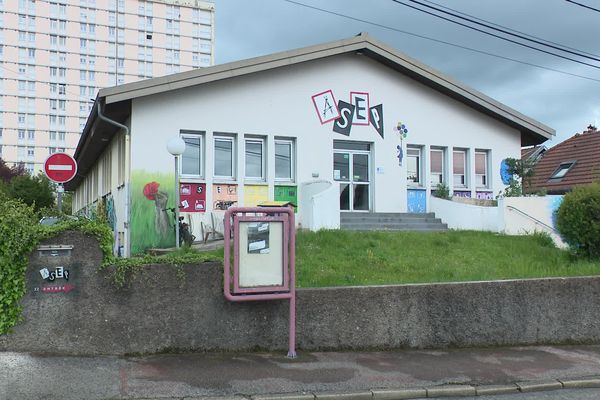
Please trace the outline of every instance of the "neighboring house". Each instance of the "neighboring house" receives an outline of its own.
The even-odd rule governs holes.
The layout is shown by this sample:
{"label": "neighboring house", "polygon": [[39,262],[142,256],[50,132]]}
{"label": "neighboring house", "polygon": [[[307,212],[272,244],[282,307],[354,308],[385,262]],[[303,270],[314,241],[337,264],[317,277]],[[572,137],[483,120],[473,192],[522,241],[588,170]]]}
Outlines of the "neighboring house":
{"label": "neighboring house", "polygon": [[530,164],[530,165],[534,165],[542,158],[544,154],[547,150],[546,146],[542,145],[537,145],[528,147],[521,149],[521,160]]}
{"label": "neighboring house", "polygon": [[115,236],[125,255],[139,253],[149,247],[174,245],[172,216],[167,209],[174,207],[174,162],[165,145],[169,139],[179,134],[187,145],[181,160],[181,211],[199,238],[199,224],[222,219],[222,212],[231,205],[253,206],[267,200],[289,200],[298,205],[296,222],[311,229],[340,227],[340,212],[377,213],[425,212],[430,206],[429,196],[439,182],[446,185],[455,196],[490,198],[505,188],[499,173],[503,159],[520,157],[521,146],[541,144],[554,134],[554,130],[496,101],[361,33],[353,38],[100,90],[74,156],[79,163],[78,176],[66,186],[74,193],[74,211],[90,213],[99,199],[106,200]]}
{"label": "neighboring house", "polygon": [[576,186],[600,181],[600,132],[591,124],[583,133],[579,133],[547,150],[534,168],[534,174],[526,191],[533,193],[544,191],[550,194],[563,194],[570,191]]}

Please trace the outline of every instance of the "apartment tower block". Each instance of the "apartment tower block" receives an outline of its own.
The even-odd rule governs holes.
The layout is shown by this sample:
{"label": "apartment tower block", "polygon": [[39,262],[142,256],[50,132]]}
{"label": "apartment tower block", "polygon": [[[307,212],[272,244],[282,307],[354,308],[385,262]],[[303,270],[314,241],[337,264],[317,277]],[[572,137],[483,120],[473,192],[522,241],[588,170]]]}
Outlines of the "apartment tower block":
{"label": "apartment tower block", "polygon": [[73,153],[99,88],[112,86],[207,66],[214,65],[214,4],[210,1],[188,0],[65,0],[61,1],[33,0],[0,0],[0,157],[10,165],[23,163],[32,174],[42,170],[45,159],[52,153],[61,152]]}

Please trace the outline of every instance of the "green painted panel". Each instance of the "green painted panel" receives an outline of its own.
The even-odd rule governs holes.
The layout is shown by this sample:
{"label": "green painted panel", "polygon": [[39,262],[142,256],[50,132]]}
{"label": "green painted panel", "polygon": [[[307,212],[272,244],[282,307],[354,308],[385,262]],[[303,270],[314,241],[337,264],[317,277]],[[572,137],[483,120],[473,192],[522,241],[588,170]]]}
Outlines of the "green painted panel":
{"label": "green painted panel", "polygon": [[296,213],[298,209],[297,192],[297,186],[274,186],[274,201],[285,201],[293,203],[295,205],[294,210]]}

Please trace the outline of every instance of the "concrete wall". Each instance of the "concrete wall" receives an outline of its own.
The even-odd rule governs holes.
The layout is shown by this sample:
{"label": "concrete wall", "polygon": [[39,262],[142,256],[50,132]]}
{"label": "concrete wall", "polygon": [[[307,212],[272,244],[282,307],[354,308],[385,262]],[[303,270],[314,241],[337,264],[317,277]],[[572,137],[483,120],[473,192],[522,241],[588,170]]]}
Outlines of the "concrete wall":
{"label": "concrete wall", "polygon": [[[178,273],[176,267],[164,265],[147,266],[127,289],[116,290],[97,269],[101,253],[94,239],[79,234],[67,233],[48,241],[55,244],[74,244],[72,258],[32,256],[27,276],[27,294],[23,300],[24,318],[11,335],[0,336],[0,351],[26,351],[46,353],[104,354],[150,353],[171,350],[194,351],[218,350],[287,349],[287,301],[228,303],[222,292],[222,267],[216,264],[187,265]],[[432,348],[482,346],[573,343],[600,343],[600,277],[577,278],[339,288],[301,289],[297,295],[298,325],[298,346],[300,350],[379,348]],[[43,282],[38,272],[41,266],[50,267],[61,264],[71,269],[69,283],[76,287],[68,293],[43,293],[42,289],[50,284]]]}
{"label": "concrete wall", "polygon": [[452,229],[465,230],[473,230],[499,232],[499,207],[485,207],[461,203],[454,201],[442,199],[433,196],[429,196],[429,210],[432,212]]}
{"label": "concrete wall", "polygon": [[561,247],[567,247],[560,237],[556,230],[555,213],[559,207],[562,201],[562,195],[547,195],[549,196],[525,197],[511,197],[502,199],[499,204],[503,211],[503,219],[501,229],[504,233],[516,235],[523,234],[529,234],[538,231],[545,232],[552,236],[556,244]]}

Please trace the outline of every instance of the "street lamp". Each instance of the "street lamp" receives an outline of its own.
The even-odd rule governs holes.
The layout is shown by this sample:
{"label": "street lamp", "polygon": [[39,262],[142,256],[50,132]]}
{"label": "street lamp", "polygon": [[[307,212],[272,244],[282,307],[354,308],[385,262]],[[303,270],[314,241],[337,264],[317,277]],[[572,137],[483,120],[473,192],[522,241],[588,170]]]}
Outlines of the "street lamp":
{"label": "street lamp", "polygon": [[179,207],[180,203],[179,192],[179,166],[178,164],[179,156],[184,153],[186,146],[184,141],[181,137],[177,136],[170,139],[167,143],[167,149],[170,154],[174,156],[175,162],[175,221],[176,243],[176,248],[180,248],[179,227]]}

